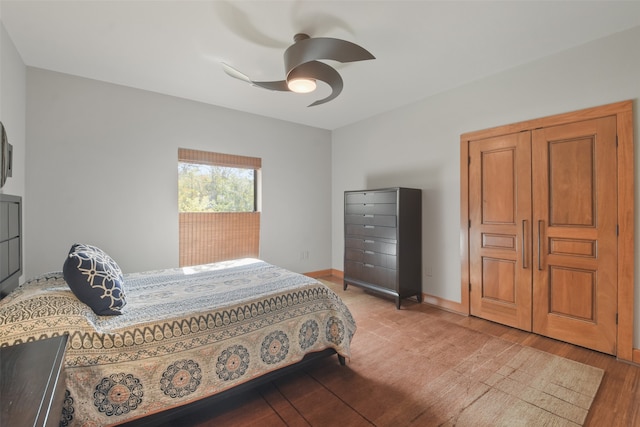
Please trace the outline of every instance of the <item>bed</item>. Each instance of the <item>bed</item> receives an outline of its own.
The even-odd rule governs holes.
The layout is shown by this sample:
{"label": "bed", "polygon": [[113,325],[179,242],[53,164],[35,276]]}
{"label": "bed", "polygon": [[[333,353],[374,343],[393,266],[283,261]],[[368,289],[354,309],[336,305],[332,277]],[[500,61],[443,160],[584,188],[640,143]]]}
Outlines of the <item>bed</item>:
{"label": "bed", "polygon": [[165,415],[186,410],[208,399],[217,398],[298,365],[318,355],[337,353],[342,364],[350,354],[350,345],[356,326],[351,313],[336,293],[318,281],[256,259],[242,259],[198,266],[123,275],[126,304],[119,315],[110,316],[98,315],[72,292],[62,272],[51,273],[29,280],[0,301],[0,347],[68,333],[68,341],[64,364],[66,392],[61,426],[104,426],[131,422],[143,425],[151,420],[167,419]]}

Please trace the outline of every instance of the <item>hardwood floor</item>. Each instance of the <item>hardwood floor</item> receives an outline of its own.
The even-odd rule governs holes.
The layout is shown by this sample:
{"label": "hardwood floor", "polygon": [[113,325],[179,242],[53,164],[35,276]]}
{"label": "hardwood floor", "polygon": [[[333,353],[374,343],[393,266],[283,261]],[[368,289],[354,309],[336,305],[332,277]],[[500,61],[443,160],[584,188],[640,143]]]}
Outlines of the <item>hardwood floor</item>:
{"label": "hardwood floor", "polygon": [[[456,324],[513,342],[603,369],[605,373],[600,387],[592,405],[584,425],[589,427],[640,426],[640,367],[624,362],[618,361],[615,357],[531,333],[512,328],[474,317],[468,317],[438,309],[426,305],[423,311],[431,316],[446,320]],[[342,283],[339,279],[332,278],[335,283]]]}
{"label": "hardwood floor", "polygon": [[[624,362],[618,361],[615,357],[538,335],[511,328],[473,317],[466,317],[451,313],[447,313],[439,309],[431,308],[430,314],[443,317],[452,322],[494,336],[592,366],[603,369],[605,373],[584,425],[589,427],[620,426],[640,426],[640,367]],[[442,311],[442,313],[435,313],[431,311]]]}
{"label": "hardwood floor", "polygon": [[[377,338],[396,336],[396,341],[378,340],[382,342],[397,342],[399,335],[407,344],[404,350],[418,355],[426,337],[437,337],[456,329],[456,325],[603,369],[605,373],[584,425],[589,427],[640,426],[640,367],[619,361],[611,356],[476,318],[463,316],[410,300],[403,300],[401,310],[396,310],[393,301],[371,295],[360,289],[350,287],[345,293],[340,278],[323,278],[334,283],[334,289],[351,309],[359,327],[354,338],[352,358],[346,368],[339,366],[336,357],[331,357],[238,397],[209,408],[201,413],[168,423],[162,426],[196,426],[383,426],[426,425],[418,420],[430,419],[409,390],[428,387],[428,361],[421,361],[422,366],[414,366],[396,355],[394,348],[381,348],[371,343]],[[435,416],[428,425],[442,425]],[[396,375],[400,369],[404,376]],[[366,340],[367,351],[363,355]],[[355,409],[365,407],[366,411]]]}
{"label": "hardwood floor", "polygon": [[[605,373],[602,382],[585,423],[588,427],[619,426],[640,426],[640,367],[624,362],[618,361],[615,357],[538,335],[505,326],[474,317],[468,317],[438,309],[423,304],[425,313],[471,329],[544,351],[589,365],[603,369]],[[324,278],[338,284],[343,283],[337,278]]]}

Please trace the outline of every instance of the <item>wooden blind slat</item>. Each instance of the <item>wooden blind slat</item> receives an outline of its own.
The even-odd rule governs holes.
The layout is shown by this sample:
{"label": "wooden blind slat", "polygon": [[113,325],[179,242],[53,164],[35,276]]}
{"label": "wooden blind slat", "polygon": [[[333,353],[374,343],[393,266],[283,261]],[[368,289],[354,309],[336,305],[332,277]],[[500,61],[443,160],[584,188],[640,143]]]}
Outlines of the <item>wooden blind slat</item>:
{"label": "wooden blind slat", "polygon": [[226,260],[248,257],[259,258],[260,212],[224,213],[196,212],[198,213],[179,213],[179,263],[180,267],[216,262]]}
{"label": "wooden blind slat", "polygon": [[178,160],[182,162],[187,162],[212,165],[243,168],[260,169],[261,167],[261,158],[210,152],[183,148],[178,148]]}

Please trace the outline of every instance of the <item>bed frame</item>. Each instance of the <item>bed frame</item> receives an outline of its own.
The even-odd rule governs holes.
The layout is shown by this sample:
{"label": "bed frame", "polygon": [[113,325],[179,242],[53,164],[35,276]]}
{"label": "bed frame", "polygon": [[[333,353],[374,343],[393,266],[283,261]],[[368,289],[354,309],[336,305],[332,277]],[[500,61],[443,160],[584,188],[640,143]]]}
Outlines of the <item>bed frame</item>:
{"label": "bed frame", "polygon": [[[232,388],[216,394],[182,406],[170,409],[125,423],[120,425],[130,427],[151,427],[165,424],[178,418],[187,416],[198,412],[231,398],[236,397],[251,390],[308,366],[320,359],[336,354],[334,349],[330,348],[319,352],[309,353],[299,362],[268,373],[262,376],[236,386]],[[345,366],[345,356],[337,355],[340,365]]]}

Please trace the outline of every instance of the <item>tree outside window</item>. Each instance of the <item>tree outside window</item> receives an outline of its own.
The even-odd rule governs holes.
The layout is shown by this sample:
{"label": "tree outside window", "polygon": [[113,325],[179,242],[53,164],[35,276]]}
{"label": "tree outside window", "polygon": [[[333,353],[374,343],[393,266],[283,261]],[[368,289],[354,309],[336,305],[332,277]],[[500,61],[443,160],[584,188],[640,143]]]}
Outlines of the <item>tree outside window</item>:
{"label": "tree outside window", "polygon": [[256,170],[252,169],[200,164],[194,163],[178,162],[179,212],[256,212]]}

